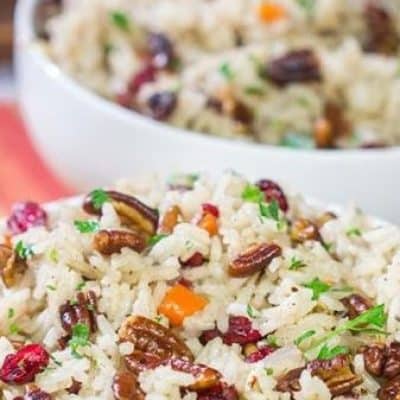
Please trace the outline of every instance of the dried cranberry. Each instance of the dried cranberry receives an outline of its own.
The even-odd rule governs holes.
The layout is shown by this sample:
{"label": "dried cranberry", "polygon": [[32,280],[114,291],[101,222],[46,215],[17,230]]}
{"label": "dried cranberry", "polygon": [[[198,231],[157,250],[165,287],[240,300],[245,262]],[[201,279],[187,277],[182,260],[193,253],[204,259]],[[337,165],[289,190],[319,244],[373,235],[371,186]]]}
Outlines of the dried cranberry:
{"label": "dried cranberry", "polygon": [[230,345],[236,343],[243,345],[249,343],[254,343],[260,340],[262,337],[261,333],[257,330],[253,329],[251,321],[247,317],[241,316],[231,316],[229,319],[229,327],[227,332],[223,335],[223,339],[224,343]]}
{"label": "dried cranberry", "polygon": [[228,386],[225,382],[215,386],[207,390],[203,391],[199,393],[197,399],[200,400],[239,400],[239,395],[236,389],[233,385]]}
{"label": "dried cranberry", "polygon": [[39,226],[43,226],[47,224],[47,215],[45,211],[40,207],[40,205],[34,202],[21,202],[13,205],[11,214],[7,221],[8,228],[14,235],[19,234],[26,232],[29,228]]}
{"label": "dried cranberry", "polygon": [[176,107],[177,103],[177,98],[176,93],[169,91],[164,91],[157,93],[153,94],[148,100],[148,106],[150,110],[151,115],[154,119],[161,120],[165,120],[172,114]]}
{"label": "dried cranberry", "polygon": [[45,349],[39,344],[31,344],[23,347],[14,354],[7,355],[0,370],[0,380],[6,383],[19,384],[24,384],[34,381],[35,375],[43,371],[47,366],[49,362],[49,355]]}
{"label": "dried cranberry", "polygon": [[222,337],[223,336],[221,332],[216,328],[212,329],[210,329],[202,332],[201,336],[199,338],[200,343],[203,345],[205,345],[212,340],[218,337]]}
{"label": "dried cranberry", "polygon": [[201,266],[204,262],[205,260],[202,254],[198,252],[195,252],[187,261],[183,262],[182,261],[182,266],[185,267],[196,267]]}
{"label": "dried cranberry", "polygon": [[150,33],[148,40],[148,46],[150,53],[152,57],[152,65],[156,68],[161,69],[171,67],[176,59],[172,43],[164,34],[160,33]]}
{"label": "dried cranberry", "polygon": [[212,204],[208,203],[203,203],[202,206],[203,213],[207,213],[211,214],[217,218],[219,218],[219,214],[220,215],[218,207]]}
{"label": "dried cranberry", "polygon": [[38,388],[34,388],[34,389],[27,392],[24,396],[23,400],[52,400],[52,396],[48,393]]}
{"label": "dried cranberry", "polygon": [[277,349],[271,346],[265,346],[260,348],[256,351],[252,353],[245,358],[245,361],[249,363],[254,363],[259,361],[265,358],[276,350]]}
{"label": "dried cranberry", "polygon": [[255,183],[264,194],[266,202],[270,202],[276,200],[280,208],[283,212],[287,212],[289,207],[287,199],[283,191],[280,186],[276,183],[267,179],[263,179]]}
{"label": "dried cranberry", "polygon": [[144,84],[154,81],[156,76],[156,72],[155,68],[151,65],[146,65],[146,66],[134,75],[130,82],[128,86],[128,88],[131,93],[136,94]]}
{"label": "dried cranberry", "polygon": [[267,67],[267,75],[270,80],[279,86],[284,86],[293,82],[317,82],[321,80],[320,68],[318,59],[312,50],[304,49],[306,50],[298,50],[292,51],[283,56],[271,61]]}

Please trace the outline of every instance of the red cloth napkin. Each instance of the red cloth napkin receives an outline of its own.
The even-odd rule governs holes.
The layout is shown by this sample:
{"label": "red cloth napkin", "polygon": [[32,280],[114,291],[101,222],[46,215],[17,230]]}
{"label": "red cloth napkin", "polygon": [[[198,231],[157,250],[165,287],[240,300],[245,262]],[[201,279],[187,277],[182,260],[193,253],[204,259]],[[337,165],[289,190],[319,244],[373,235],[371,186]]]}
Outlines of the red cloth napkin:
{"label": "red cloth napkin", "polygon": [[26,132],[15,104],[0,104],[0,216],[8,213],[9,209],[13,202],[21,200],[29,200],[42,202],[56,199],[60,197],[69,195],[72,191],[52,174],[41,159],[33,147]]}

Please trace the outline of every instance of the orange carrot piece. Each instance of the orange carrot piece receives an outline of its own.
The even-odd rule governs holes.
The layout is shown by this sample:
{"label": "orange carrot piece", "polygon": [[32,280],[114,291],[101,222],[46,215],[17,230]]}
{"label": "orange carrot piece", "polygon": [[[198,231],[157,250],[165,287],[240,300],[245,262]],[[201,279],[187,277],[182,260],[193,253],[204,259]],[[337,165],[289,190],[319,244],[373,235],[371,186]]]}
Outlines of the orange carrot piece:
{"label": "orange carrot piece", "polygon": [[213,215],[210,213],[205,213],[202,217],[198,224],[199,227],[207,231],[208,231],[209,235],[212,236],[216,235],[218,232],[218,225],[217,218]]}
{"label": "orange carrot piece", "polygon": [[195,293],[186,287],[180,284],[177,284],[168,290],[158,308],[158,312],[167,317],[173,326],[181,326],[185,318],[193,314],[202,310],[207,305],[208,301],[203,297]]}
{"label": "orange carrot piece", "polygon": [[284,7],[278,4],[274,3],[266,2],[262,2],[264,3],[261,3],[258,9],[258,14],[261,20],[267,23],[272,23],[281,20],[286,17],[286,11]]}

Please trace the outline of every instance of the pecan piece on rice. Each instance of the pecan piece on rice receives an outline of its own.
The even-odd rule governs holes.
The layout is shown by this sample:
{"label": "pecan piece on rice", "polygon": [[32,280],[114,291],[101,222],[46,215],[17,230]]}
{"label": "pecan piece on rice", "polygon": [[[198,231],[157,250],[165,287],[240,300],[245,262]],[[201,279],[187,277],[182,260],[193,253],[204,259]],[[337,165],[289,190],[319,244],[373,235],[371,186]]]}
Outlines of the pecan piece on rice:
{"label": "pecan piece on rice", "polygon": [[26,260],[18,256],[18,254],[10,247],[6,245],[0,245],[0,275],[6,287],[9,288],[13,286],[17,283],[18,277],[24,273],[28,267]]}
{"label": "pecan piece on rice", "polygon": [[[107,202],[111,202],[120,219],[123,224],[148,236],[151,236],[155,234],[158,226],[159,215],[158,210],[150,208],[135,197],[115,191],[111,191],[95,190],[86,197],[83,204],[83,208],[88,214],[97,215],[101,215],[101,208],[103,203]],[[101,201],[97,200],[101,195]]]}
{"label": "pecan piece on rice", "polygon": [[375,343],[363,347],[361,351],[363,355],[365,368],[371,375],[378,377],[384,377],[390,379],[400,374],[400,343],[396,342],[386,345],[383,343]]}
{"label": "pecan piece on rice", "polygon": [[358,294],[352,294],[348,296],[341,299],[342,304],[347,308],[347,314],[350,319],[353,319],[369,309],[373,306],[372,301],[367,298]]}
{"label": "pecan piece on rice", "polygon": [[112,389],[114,396],[115,400],[144,400],[145,397],[144,394],[140,388],[138,381],[137,376],[130,372],[127,371],[123,372],[119,372],[114,376],[112,384]]}
{"label": "pecan piece on rice", "polygon": [[134,346],[134,350],[132,354],[125,356],[125,362],[128,369],[132,372],[136,374],[144,370],[155,368],[171,358],[182,358],[193,362],[193,356],[186,344],[169,329],[156,322],[141,316],[129,316],[123,323],[119,331],[119,338],[121,342],[131,342]]}
{"label": "pecan piece on rice", "polygon": [[379,400],[399,400],[400,398],[400,374],[392,379],[383,384],[379,390],[378,391],[377,396]]}
{"label": "pecan piece on rice", "polygon": [[265,270],[273,259],[281,255],[281,248],[275,244],[265,244],[256,245],[251,247],[240,255],[229,264],[229,275],[233,277],[245,277],[250,276],[258,272]]}
{"label": "pecan piece on rice", "polygon": [[134,250],[139,253],[143,251],[146,247],[146,242],[143,237],[133,232],[114,230],[101,230],[95,234],[93,241],[93,247],[99,252],[104,255],[111,255],[115,253],[119,253],[124,247],[129,248]]}
{"label": "pecan piece on rice", "polygon": [[319,231],[317,226],[311,221],[307,219],[303,218],[299,218],[292,223],[290,234],[291,238],[294,242],[299,243],[303,243],[310,240],[315,241],[320,241],[321,239]]}

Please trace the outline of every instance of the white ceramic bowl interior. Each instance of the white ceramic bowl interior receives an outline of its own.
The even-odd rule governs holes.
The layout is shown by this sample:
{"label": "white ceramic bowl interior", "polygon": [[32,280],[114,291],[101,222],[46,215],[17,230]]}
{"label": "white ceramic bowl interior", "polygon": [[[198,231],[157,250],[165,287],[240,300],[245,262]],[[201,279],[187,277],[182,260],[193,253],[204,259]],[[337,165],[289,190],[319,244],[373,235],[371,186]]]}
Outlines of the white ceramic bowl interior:
{"label": "white ceramic bowl interior", "polygon": [[106,101],[77,84],[42,54],[34,44],[34,34],[32,26],[32,16],[36,0],[18,0],[16,16],[16,67],[20,105],[30,133],[38,150],[58,176],[83,191],[122,177],[146,173],[153,171],[164,174],[180,171],[197,171],[212,172],[233,169],[254,179],[266,177],[284,182],[311,196],[329,202],[347,203],[354,201],[369,213],[400,223],[400,187],[395,180],[400,167],[400,149],[331,151],[315,150],[294,150],[263,145],[226,140],[182,130],[156,122]]}

